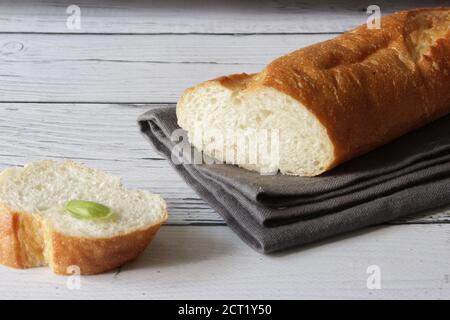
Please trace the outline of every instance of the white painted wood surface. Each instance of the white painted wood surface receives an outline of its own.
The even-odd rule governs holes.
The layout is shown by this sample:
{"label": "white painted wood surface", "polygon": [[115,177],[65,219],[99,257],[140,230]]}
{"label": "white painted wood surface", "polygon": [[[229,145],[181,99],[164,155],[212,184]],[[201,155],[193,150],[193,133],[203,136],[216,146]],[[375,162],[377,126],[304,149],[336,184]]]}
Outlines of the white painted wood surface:
{"label": "white painted wood surface", "polygon": [[147,103],[164,102],[176,102],[179,96],[184,89],[202,81],[225,74],[245,72],[256,72],[273,59],[294,49],[331,38],[334,35],[246,35],[242,36],[220,35],[63,35],[7,34],[0,37],[0,57],[3,62],[0,66],[0,101],[79,102],[143,102]]}
{"label": "white painted wood surface", "polygon": [[[86,0],[28,0],[24,1],[2,0],[2,18],[0,22],[0,30],[6,32],[29,32],[66,33],[75,31],[65,28],[66,9],[68,5],[75,4],[81,6],[83,15],[82,29],[75,32],[88,33],[250,33],[297,33],[342,32],[366,21],[364,14],[369,4],[358,0],[327,0],[289,1],[285,0],[265,1],[241,0],[188,0],[160,0],[152,1],[130,0],[125,1],[111,0],[94,1]],[[400,0],[395,1],[379,0],[375,2],[387,13],[412,7],[444,5],[448,2],[441,0],[414,1]]]}
{"label": "white painted wood surface", "polygon": [[[324,299],[372,299],[377,298],[400,299],[444,299],[450,296],[449,244],[450,230],[440,225],[407,225],[372,228],[279,255],[263,256],[251,250],[244,244],[226,227],[219,226],[213,227],[163,227],[150,247],[140,259],[123,267],[118,271],[96,276],[82,277],[80,290],[70,290],[67,285],[68,281],[73,285],[73,278],[54,276],[47,268],[13,271],[0,267],[0,297],[7,298],[93,299],[99,297],[109,299],[246,299],[287,299],[291,298]],[[381,289],[367,289],[367,267],[377,265],[381,273]]]}
{"label": "white painted wood surface", "polygon": [[[0,169],[13,165],[20,165],[41,159],[61,159],[70,158],[94,167],[99,167],[122,177],[127,187],[148,189],[161,194],[168,201],[170,214],[168,224],[217,223],[222,224],[223,220],[186,185],[159,154],[153,150],[140,134],[136,121],[137,117],[148,109],[148,105],[116,104],[96,104],[2,103],[0,107],[0,118],[2,122],[0,126]],[[450,210],[438,210],[434,213],[401,220],[395,223],[405,222],[412,223],[450,222]],[[174,105],[160,105],[170,107]]]}
{"label": "white painted wood surface", "polygon": [[[0,298],[126,298],[368,298],[450,298],[450,209],[441,209],[396,221],[382,227],[364,230],[280,255],[264,256],[252,251],[225,226],[221,218],[188,187],[140,135],[135,119],[152,104],[172,106],[184,88],[202,80],[228,73],[257,71],[273,58],[297,48],[330,38],[366,20],[365,4],[360,1],[317,0],[297,1],[182,1],[50,0],[4,0],[0,5],[0,168],[40,159],[74,159],[122,176],[127,186],[147,189],[160,193],[168,200],[170,219],[142,258],[118,271],[103,275],[82,278],[82,290],[67,290],[67,278],[53,276],[46,268],[18,271],[0,267]],[[403,8],[449,4],[448,1],[383,1],[377,2],[384,14]],[[67,5],[76,3],[82,8],[81,30],[68,30],[65,24]],[[382,290],[368,290],[366,268],[372,264],[380,266],[382,273]]]}

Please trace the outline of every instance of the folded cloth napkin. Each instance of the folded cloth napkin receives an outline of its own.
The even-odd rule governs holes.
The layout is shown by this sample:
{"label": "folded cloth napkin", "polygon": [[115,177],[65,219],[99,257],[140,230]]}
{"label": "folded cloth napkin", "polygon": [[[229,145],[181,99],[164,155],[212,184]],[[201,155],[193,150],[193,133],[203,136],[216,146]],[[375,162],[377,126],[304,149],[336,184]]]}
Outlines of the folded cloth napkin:
{"label": "folded cloth napkin", "polygon": [[172,151],[182,140],[187,141],[186,134],[171,136],[174,131],[180,132],[174,107],[154,107],[138,119],[141,130],[157,150],[170,161],[175,169],[195,191],[219,213],[230,227],[246,242],[254,248],[265,253],[278,251],[319,240],[342,233],[450,204],[450,116],[445,117],[400,138],[363,156],[359,157],[317,177],[302,177],[279,175],[263,175],[227,164],[190,164],[182,159],[197,152],[190,145],[188,152]]}

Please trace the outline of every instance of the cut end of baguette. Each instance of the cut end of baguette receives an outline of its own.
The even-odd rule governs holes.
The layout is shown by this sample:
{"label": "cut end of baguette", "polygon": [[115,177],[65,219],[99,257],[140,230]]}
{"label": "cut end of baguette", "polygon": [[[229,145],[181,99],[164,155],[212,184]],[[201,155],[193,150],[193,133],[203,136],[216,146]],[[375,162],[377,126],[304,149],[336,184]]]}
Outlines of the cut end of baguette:
{"label": "cut end of baguette", "polygon": [[[316,176],[329,169],[334,160],[334,153],[333,146],[324,127],[303,105],[296,100],[274,89],[263,86],[252,86],[254,76],[243,74],[229,76],[206,82],[196,87],[186,90],[177,104],[177,116],[179,126],[187,131],[189,140],[197,149],[216,159],[264,174],[280,171],[283,175]],[[235,157],[226,157],[230,154],[236,154],[236,150],[250,148],[238,138],[246,135],[251,140],[251,133],[268,131],[268,139],[272,138],[277,136],[276,163],[267,161],[267,150],[274,151],[266,148],[259,148],[262,141],[265,145],[274,146],[273,141],[266,141],[258,140],[257,160],[247,157],[242,161],[234,161]],[[205,132],[223,133],[228,139],[221,139],[219,144],[213,134],[196,134],[200,131]],[[233,132],[235,136],[230,140],[228,132]],[[276,130],[277,135],[269,135]],[[203,135],[203,139],[197,138]]]}
{"label": "cut end of baguette", "polygon": [[[42,161],[29,164],[22,168],[16,167],[5,169],[0,175],[0,223],[0,247],[5,247],[0,256],[0,263],[20,268],[40,266],[49,264],[57,274],[71,273],[70,267],[78,267],[81,274],[91,274],[107,271],[137,257],[146,247],[160,226],[167,218],[166,204],[160,196],[141,190],[128,190],[123,187],[119,178],[98,170],[89,168],[71,161],[58,162],[54,161]],[[104,219],[78,219],[62,208],[69,200],[82,200],[96,202],[110,207],[113,213],[111,217]]]}
{"label": "cut end of baguette", "polygon": [[[205,82],[185,91],[176,107],[179,125],[187,131],[191,144],[208,155],[222,160],[223,152],[232,153],[235,148],[242,147],[243,143],[227,144],[222,152],[214,138],[196,139],[196,131],[207,131],[234,130],[236,136],[246,135],[245,131],[263,129],[280,130],[279,157],[277,164],[268,167],[284,174],[307,176],[316,176],[344,162],[368,152],[440,117],[449,113],[450,51],[450,11],[448,7],[403,11],[381,18],[381,28],[371,28],[365,24],[336,38],[297,50],[274,60],[259,73],[251,75],[241,74],[228,76]],[[263,161],[255,164],[230,161],[225,154],[225,162],[239,165],[245,168],[262,172],[267,169]]]}

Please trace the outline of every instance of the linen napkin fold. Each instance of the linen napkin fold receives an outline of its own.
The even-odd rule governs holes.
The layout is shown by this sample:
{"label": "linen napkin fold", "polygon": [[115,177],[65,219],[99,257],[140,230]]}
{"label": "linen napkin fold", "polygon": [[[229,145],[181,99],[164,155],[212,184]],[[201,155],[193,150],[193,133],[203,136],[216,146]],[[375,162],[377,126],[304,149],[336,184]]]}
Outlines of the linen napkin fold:
{"label": "linen napkin fold", "polygon": [[[141,131],[159,152],[168,159],[174,168],[195,191],[219,213],[234,232],[256,250],[266,253],[278,251],[319,240],[335,235],[450,204],[450,116],[445,117],[400,138],[363,156],[359,157],[317,177],[300,177],[280,175],[262,175],[227,164],[190,164],[183,160],[184,155],[179,152],[171,152],[180,141],[180,134],[171,139],[172,133],[179,128],[174,107],[154,107],[138,118]],[[199,153],[193,147],[189,146],[188,154]],[[185,134],[181,139],[188,141]]]}

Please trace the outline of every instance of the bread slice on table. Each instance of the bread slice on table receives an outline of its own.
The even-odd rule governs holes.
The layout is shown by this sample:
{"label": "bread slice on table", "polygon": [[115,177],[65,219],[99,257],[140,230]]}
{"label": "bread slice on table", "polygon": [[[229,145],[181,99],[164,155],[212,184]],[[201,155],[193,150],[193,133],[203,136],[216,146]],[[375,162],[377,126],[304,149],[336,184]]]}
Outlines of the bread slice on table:
{"label": "bread slice on table", "polygon": [[[381,29],[371,29],[364,25],[333,39],[298,50],[277,59],[257,74],[240,74],[221,77],[201,84],[186,90],[177,104],[178,124],[188,132],[189,141],[199,150],[214,158],[252,170],[263,172],[276,170],[284,174],[306,176],[316,176],[345,161],[367,152],[450,112],[450,8],[431,8],[400,12],[381,18]],[[264,157],[264,147],[256,153],[258,158],[236,158],[236,150],[249,149],[250,143],[244,139],[238,140],[240,135],[252,140],[254,130],[279,131],[278,159],[274,168]]]}
{"label": "bread slice on table", "polygon": [[[161,197],[143,190],[128,190],[123,187],[119,178],[108,174],[100,170],[89,168],[71,161],[58,162],[47,160],[28,164],[24,167],[12,167],[4,170],[0,175],[0,263],[15,268],[25,268],[49,265],[56,274],[70,274],[78,271],[82,274],[94,274],[108,271],[134,259],[143,252],[167,217],[166,204]],[[90,201],[109,207],[112,211],[111,216],[100,219],[80,219],[64,209],[65,205],[72,200]]]}

